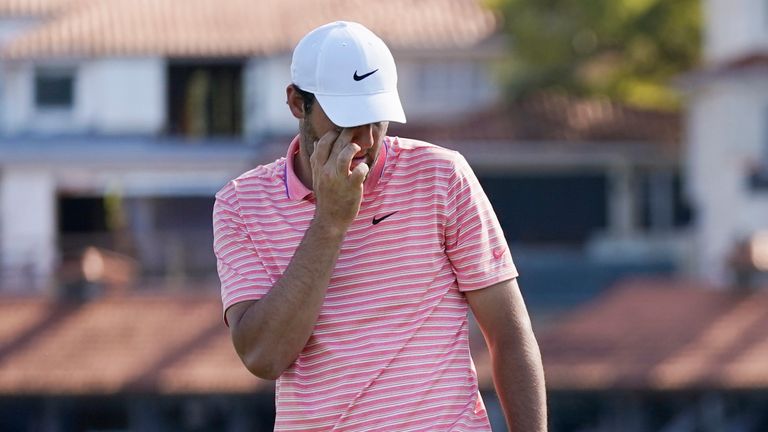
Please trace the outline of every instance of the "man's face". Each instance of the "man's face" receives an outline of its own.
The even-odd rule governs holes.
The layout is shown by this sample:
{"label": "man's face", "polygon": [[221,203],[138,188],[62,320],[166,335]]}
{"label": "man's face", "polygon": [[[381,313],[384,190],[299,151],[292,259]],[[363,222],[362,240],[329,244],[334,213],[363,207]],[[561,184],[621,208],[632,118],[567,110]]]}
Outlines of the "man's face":
{"label": "man's face", "polygon": [[[356,154],[351,163],[350,170],[363,161],[371,168],[377,157],[388,127],[388,122],[379,122],[347,128],[353,130],[352,142],[358,144],[362,149]],[[315,101],[309,114],[300,123],[301,144],[302,152],[311,157],[315,142],[326,133],[330,131],[341,132],[343,128],[336,125],[326,116],[319,103]]]}

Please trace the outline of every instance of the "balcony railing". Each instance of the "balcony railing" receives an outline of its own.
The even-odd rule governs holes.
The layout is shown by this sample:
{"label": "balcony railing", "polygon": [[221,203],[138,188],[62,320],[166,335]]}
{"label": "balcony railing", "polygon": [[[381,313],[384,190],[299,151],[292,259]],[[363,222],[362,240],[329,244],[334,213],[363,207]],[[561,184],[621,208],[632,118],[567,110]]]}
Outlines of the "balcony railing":
{"label": "balcony railing", "polygon": [[190,291],[215,290],[218,286],[215,257],[212,250],[212,234],[210,230],[179,230],[175,231],[155,231],[143,233],[118,233],[110,232],[63,234],[58,237],[55,264],[50,276],[37,274],[30,266],[20,265],[3,268],[0,276],[0,292],[29,294],[50,291],[65,297],[86,297],[106,291],[120,292],[129,291]]}

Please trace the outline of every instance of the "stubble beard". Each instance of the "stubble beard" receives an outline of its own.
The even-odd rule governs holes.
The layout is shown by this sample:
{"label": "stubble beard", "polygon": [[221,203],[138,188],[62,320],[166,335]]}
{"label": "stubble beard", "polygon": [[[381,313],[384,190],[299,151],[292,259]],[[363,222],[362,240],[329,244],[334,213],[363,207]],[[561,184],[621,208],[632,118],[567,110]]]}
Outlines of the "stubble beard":
{"label": "stubble beard", "polygon": [[302,120],[300,123],[300,150],[306,154],[307,158],[311,156],[314,150],[315,142],[319,140],[315,131],[311,124],[308,120]]}

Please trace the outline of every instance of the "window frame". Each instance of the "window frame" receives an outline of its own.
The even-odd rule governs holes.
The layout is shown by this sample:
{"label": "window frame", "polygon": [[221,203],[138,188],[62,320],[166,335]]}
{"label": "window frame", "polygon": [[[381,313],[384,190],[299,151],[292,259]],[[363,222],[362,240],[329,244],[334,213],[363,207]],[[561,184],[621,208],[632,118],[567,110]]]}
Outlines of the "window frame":
{"label": "window frame", "polygon": [[[63,65],[54,66],[50,65],[39,65],[34,67],[32,79],[32,104],[36,112],[42,113],[59,112],[68,113],[74,111],[77,103],[77,78],[78,72],[77,67],[73,66]],[[40,88],[42,79],[59,80],[67,80],[68,88],[67,103],[58,103],[41,100]]]}

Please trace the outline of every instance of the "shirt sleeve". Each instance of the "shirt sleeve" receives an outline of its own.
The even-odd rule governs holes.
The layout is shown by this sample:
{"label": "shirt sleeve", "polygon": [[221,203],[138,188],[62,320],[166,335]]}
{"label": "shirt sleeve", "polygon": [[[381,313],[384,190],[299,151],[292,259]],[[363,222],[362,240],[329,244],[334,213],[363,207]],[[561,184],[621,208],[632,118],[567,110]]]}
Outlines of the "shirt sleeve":
{"label": "shirt sleeve", "polygon": [[447,216],[445,236],[446,252],[455,273],[460,291],[469,291],[485,288],[499,282],[517,277],[518,273],[496,215],[487,197],[468,163],[460,154],[456,153],[455,170],[450,180],[447,199]]}
{"label": "shirt sleeve", "polygon": [[258,300],[271,289],[272,282],[264,267],[256,249],[248,234],[244,223],[236,207],[230,201],[235,198],[234,188],[230,186],[217,193],[213,211],[214,251],[217,261],[217,269],[221,284],[221,292],[225,324],[226,322],[226,310],[231,306],[237,303],[248,300]]}

